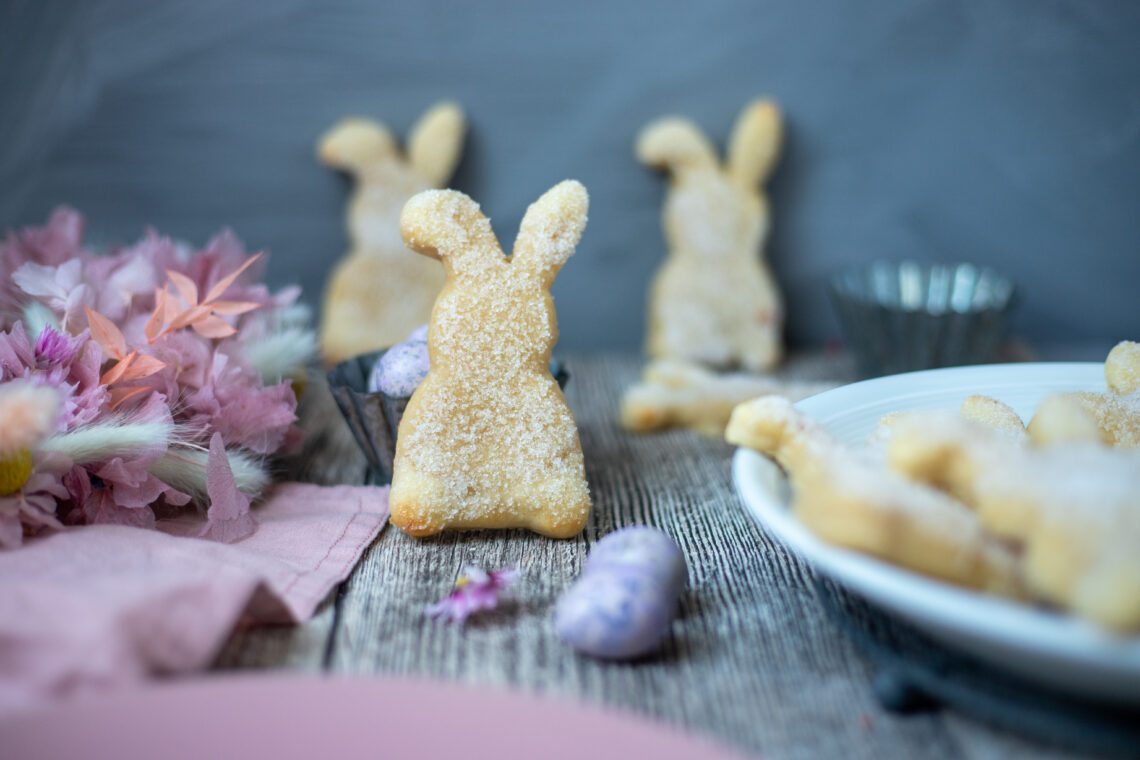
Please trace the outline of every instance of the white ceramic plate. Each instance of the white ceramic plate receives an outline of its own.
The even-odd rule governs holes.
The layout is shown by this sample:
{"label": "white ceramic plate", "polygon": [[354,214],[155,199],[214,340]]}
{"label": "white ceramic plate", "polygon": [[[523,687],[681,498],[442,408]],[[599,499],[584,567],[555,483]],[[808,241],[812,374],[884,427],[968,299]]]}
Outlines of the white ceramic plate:
{"label": "white ceramic plate", "polygon": [[[1072,693],[1127,704],[1140,704],[1140,637],[1118,637],[1075,618],[959,588],[821,541],[794,519],[788,511],[789,487],[781,469],[767,458],[741,447],[733,458],[733,479],[745,506],[765,528],[822,574],[905,619],[939,641],[1033,680]],[[1104,390],[1102,363],[1025,363],[930,370],[878,378],[833,389],[798,402],[797,407],[827,427],[841,441],[860,446],[883,413],[917,409],[958,409],[966,396],[977,393],[999,398],[1028,420],[1038,403],[1049,394],[1073,390]]]}

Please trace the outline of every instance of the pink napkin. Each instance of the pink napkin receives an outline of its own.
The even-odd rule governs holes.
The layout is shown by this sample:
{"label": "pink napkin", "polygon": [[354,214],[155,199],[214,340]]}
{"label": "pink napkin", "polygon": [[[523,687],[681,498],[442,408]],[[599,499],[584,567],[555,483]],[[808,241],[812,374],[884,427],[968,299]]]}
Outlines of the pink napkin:
{"label": "pink napkin", "polygon": [[253,511],[259,528],[249,537],[231,545],[187,537],[202,526],[191,522],[160,522],[158,531],[109,525],[79,527],[28,541],[18,550],[0,552],[0,715],[10,714],[70,696],[143,679],[152,674],[185,672],[209,666],[238,622],[300,622],[306,620],[332,588],[346,577],[389,516],[387,487],[318,486],[288,482],[274,487]]}

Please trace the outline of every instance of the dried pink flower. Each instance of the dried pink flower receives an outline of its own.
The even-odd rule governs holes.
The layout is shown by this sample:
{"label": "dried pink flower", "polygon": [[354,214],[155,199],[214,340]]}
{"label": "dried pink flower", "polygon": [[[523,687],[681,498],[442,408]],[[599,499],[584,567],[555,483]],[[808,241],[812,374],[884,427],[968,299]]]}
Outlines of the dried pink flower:
{"label": "dried pink flower", "polygon": [[36,364],[34,351],[21,322],[17,321],[9,332],[0,332],[0,381],[8,380],[26,376],[30,370],[34,369]]}
{"label": "dried pink flower", "polygon": [[[15,232],[9,232],[5,240],[0,241],[0,272],[13,273],[28,261],[42,265],[55,266],[82,255],[81,245],[84,223],[81,215],[70,209],[62,207],[54,211],[44,228],[31,227]],[[11,277],[0,277],[0,327],[10,324],[18,317],[23,302],[26,297]]]}
{"label": "dried pink flower", "polygon": [[[55,332],[53,328],[45,328],[33,349],[21,322],[16,322],[9,332],[0,332],[0,382],[21,378],[54,388],[61,394],[63,407],[59,421],[59,431],[65,431],[92,422],[102,413],[108,390],[99,380],[102,351],[99,346],[86,338],[86,331],[75,337],[54,338],[48,331]],[[78,351],[72,355],[71,347],[79,345]],[[48,338],[41,344],[46,333]]]}
{"label": "dried pink flower", "polygon": [[94,290],[83,279],[83,260],[72,259],[57,266],[46,266],[30,262],[24,264],[12,274],[12,279],[23,292],[37,299],[59,316],[61,325],[65,329],[80,323],[83,309],[94,301]]}
{"label": "dried pink flower", "polygon": [[64,366],[70,364],[83,346],[90,338],[90,333],[86,330],[74,337],[59,331],[48,324],[41,332],[35,343],[34,351],[37,367],[41,369]]}
{"label": "dried pink flower", "polygon": [[479,611],[494,609],[497,605],[503,592],[516,582],[520,576],[518,568],[508,567],[496,571],[488,572],[474,566],[468,566],[457,581],[455,590],[442,600],[425,608],[425,613],[438,620],[463,624],[473,614]]}
{"label": "dried pink flower", "polygon": [[[152,505],[161,498],[170,505],[183,505],[189,502],[189,496],[173,488],[150,473],[149,468],[167,452],[167,440],[133,450],[130,456],[115,456],[101,462],[85,465],[92,484],[90,490],[82,489],[82,499],[75,500],[77,508],[70,517],[71,521],[91,524],[106,523],[153,527],[155,520]],[[173,428],[171,412],[164,398],[156,394],[150,396],[138,407],[122,418],[125,422],[134,423],[159,422]]]}
{"label": "dried pink flower", "polygon": [[204,384],[184,399],[188,424],[209,434],[220,432],[228,445],[242,445],[258,454],[269,454],[281,448],[295,419],[296,399],[290,383],[283,383],[272,386],[263,386],[255,370],[237,357],[230,354],[222,347],[215,352]]}
{"label": "dried pink flower", "polygon": [[[82,247],[83,217],[71,210],[59,209],[45,227],[21,230],[0,241],[0,270],[13,274],[0,280],[0,384],[15,380],[56,395],[58,401],[50,434],[76,458],[75,462],[49,462],[33,447],[21,446],[0,491],[6,493],[0,511],[0,546],[15,544],[21,532],[56,521],[55,503],[64,503],[61,513],[69,523],[116,523],[153,527],[156,507],[185,505],[192,498],[150,472],[152,467],[169,479],[177,477],[160,465],[168,460],[170,443],[210,453],[204,462],[201,485],[181,483],[209,507],[206,538],[235,541],[255,529],[247,496],[235,484],[262,483],[247,470],[258,470],[257,455],[273,455],[297,439],[294,392],[288,383],[265,385],[288,373],[262,375],[254,365],[255,351],[281,338],[285,312],[297,297],[296,287],[273,293],[257,280],[266,258],[263,254],[249,255],[234,234],[224,231],[199,251],[149,231],[136,244],[99,255]],[[1,438],[16,429],[30,441],[46,431],[43,425],[13,415]],[[30,335],[19,320],[31,302],[39,303],[35,316],[49,325]],[[287,325],[292,334],[313,340],[293,315]],[[106,448],[109,441],[137,441],[146,429],[145,444]],[[230,470],[230,458],[246,463],[240,479]],[[125,433],[118,427],[142,423],[142,428]],[[291,361],[304,362],[304,352],[296,351]]]}
{"label": "dried pink flower", "polygon": [[207,516],[207,523],[199,535],[224,543],[232,543],[247,537],[256,530],[256,525],[249,511],[249,498],[238,489],[220,434],[216,433],[211,437],[207,471],[207,488],[211,503]]}

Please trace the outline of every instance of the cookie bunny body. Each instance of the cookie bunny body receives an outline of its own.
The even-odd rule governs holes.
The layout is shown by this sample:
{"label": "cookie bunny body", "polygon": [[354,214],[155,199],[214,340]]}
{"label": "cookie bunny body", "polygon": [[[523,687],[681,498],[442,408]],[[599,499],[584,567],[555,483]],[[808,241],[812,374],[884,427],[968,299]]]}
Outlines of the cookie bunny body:
{"label": "cookie bunny body", "polygon": [[410,200],[402,213],[401,230],[409,248],[442,261],[447,281],[433,308],[428,334],[430,370],[410,400],[399,428],[390,501],[392,523],[413,536],[431,535],[445,529],[526,528],[551,537],[572,537],[586,525],[590,503],[576,424],[563,395],[547,367],[559,333],[550,288],[554,278],[573,251],[585,225],[588,196],[578,182],[564,180],[526,210],[511,259],[505,258],[488,221],[473,200],[456,191],[424,191]]}
{"label": "cookie bunny body", "polygon": [[670,183],[663,211],[663,227],[669,254],[651,283],[648,320],[647,351],[653,359],[687,359],[720,368],[739,366],[754,372],[773,368],[782,357],[783,306],[779,291],[759,252],[769,232],[769,207],[760,188],[773,169],[781,144],[781,124],[778,108],[769,101],[749,103],[738,118],[727,153],[726,165],[722,167],[710,142],[690,121],[672,116],[649,124],[638,137],[636,152],[641,163],[670,173]]}
{"label": "cookie bunny body", "polygon": [[458,162],[464,133],[464,117],[455,104],[441,103],[428,110],[410,132],[406,159],[389,131],[380,123],[358,118],[345,119],[329,130],[319,143],[318,154],[322,163],[349,172],[356,182],[346,215],[351,250],[334,268],[325,297],[321,328],[321,348],[328,361],[335,362],[402,341],[412,329],[426,321],[445,278],[439,266],[425,259],[408,255],[399,232],[399,216],[407,199],[425,189],[444,186]]}

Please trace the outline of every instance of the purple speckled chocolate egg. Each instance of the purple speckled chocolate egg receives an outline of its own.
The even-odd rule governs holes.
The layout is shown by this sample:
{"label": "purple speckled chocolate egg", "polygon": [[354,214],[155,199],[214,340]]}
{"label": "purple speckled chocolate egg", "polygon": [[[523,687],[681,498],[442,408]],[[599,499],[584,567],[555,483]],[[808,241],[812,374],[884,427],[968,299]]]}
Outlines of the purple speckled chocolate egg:
{"label": "purple speckled chocolate egg", "polygon": [[687,576],[684,556],[673,540],[661,531],[644,526],[618,531],[600,540],[588,558],[582,575],[559,599],[554,612],[554,627],[561,639],[579,652],[606,659],[627,659],[643,655],[656,647],[667,633]]}
{"label": "purple speckled chocolate egg", "polygon": [[686,583],[687,570],[683,554],[672,538],[663,531],[646,526],[633,526],[616,531],[600,539],[586,560],[584,570],[591,573],[606,568],[613,568],[616,572],[623,568],[639,569],[661,579],[664,587],[678,596]]}
{"label": "purple speckled chocolate egg", "polygon": [[413,330],[409,335],[406,342],[413,342],[417,341],[422,342],[426,342],[427,340],[429,326],[428,324],[424,324]]}
{"label": "purple speckled chocolate egg", "polygon": [[394,397],[409,397],[422,381],[429,369],[429,360],[427,344],[422,341],[410,341],[395,345],[386,351],[375,364],[369,379],[369,392],[379,391]]}

